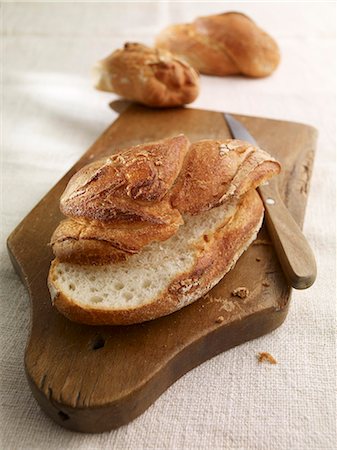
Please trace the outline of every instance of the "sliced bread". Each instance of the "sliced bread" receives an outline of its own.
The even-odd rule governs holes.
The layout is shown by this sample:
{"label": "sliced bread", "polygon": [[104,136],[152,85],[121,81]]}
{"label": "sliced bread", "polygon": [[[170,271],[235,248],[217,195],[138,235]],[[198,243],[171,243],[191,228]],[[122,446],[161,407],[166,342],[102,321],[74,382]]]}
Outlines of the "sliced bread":
{"label": "sliced bread", "polygon": [[263,204],[257,192],[253,188],[243,196],[238,206],[228,204],[219,206],[194,216],[186,215],[183,223],[175,235],[162,242],[154,242],[144,247],[141,252],[122,262],[98,266],[90,265],[79,265],[68,262],[61,262],[57,258],[52,262],[48,282],[53,302],[60,312],[73,321],[95,325],[124,325],[142,322],[169,314],[195,301],[211,289],[235,264],[238,259],[256,237],[263,220]]}

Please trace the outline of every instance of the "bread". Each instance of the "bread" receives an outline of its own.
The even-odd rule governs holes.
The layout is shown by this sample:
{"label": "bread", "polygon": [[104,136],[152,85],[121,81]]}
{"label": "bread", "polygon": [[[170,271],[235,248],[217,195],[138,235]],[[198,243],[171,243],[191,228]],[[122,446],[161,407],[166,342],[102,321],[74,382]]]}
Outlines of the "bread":
{"label": "bread", "polygon": [[190,144],[184,135],[130,148],[111,157],[86,166],[71,179],[61,199],[61,209],[68,217],[57,229],[52,238],[52,246],[56,257],[50,268],[48,283],[54,305],[71,320],[94,325],[131,324],[153,319],[173,312],[192,302],[207,292],[228,272],[256,236],[263,220],[263,205],[254,187],[279,172],[279,163],[263,151],[244,142],[235,140],[205,140]]}
{"label": "bread", "polygon": [[183,223],[183,214],[196,215],[225,202],[237,202],[245,193],[279,171],[279,164],[265,152],[244,142],[235,140],[204,140],[191,144],[185,136],[180,135],[175,137],[133,147],[117,153],[106,159],[97,161],[81,169],[70,181],[61,198],[60,205],[61,211],[69,218],[61,222],[52,237],[51,242],[55,255],[59,260],[82,264],[102,264],[121,261],[139,252],[147,245],[154,241],[158,242],[163,241],[174,235]]}
{"label": "bread", "polygon": [[126,325],[150,320],[174,312],[196,300],[211,289],[233,266],[243,252],[255,238],[263,219],[263,205],[256,191],[252,190],[245,195],[239,208],[227,208],[222,205],[195,216],[186,217],[185,222],[171,238],[161,243],[151,243],[143,251],[124,262],[99,266],[88,265],[82,266],[69,263],[63,263],[55,259],[51,267],[49,277],[49,287],[54,304],[62,314],[74,321],[94,325]]}
{"label": "bread", "polygon": [[274,39],[255,24],[250,18],[243,14],[234,12],[197,18],[193,23],[189,24],[172,25],[163,30],[156,39],[156,46],[161,49],[165,49],[173,52],[191,65],[201,73],[211,75],[223,76],[240,74],[250,77],[264,77],[270,75],[278,66],[280,59],[280,54],[278,46]]}
{"label": "bread", "polygon": [[176,57],[166,50],[154,49],[141,44],[133,43],[126,43],[123,49],[116,50],[109,56],[96,64],[94,71],[96,89],[113,92],[129,100],[135,101],[153,107],[170,107],[183,105],[193,102],[199,94],[199,77],[196,71],[185,62]]}

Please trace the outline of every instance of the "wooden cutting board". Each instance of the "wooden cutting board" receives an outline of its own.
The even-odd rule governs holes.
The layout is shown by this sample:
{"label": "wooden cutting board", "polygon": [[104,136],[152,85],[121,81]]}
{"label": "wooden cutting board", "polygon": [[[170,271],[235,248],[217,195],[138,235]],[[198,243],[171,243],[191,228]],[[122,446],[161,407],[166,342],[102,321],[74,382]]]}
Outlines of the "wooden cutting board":
{"label": "wooden cutting board", "polygon": [[[160,111],[132,105],[115,121],[74,166],[36,206],[11,234],[8,240],[8,249],[14,266],[28,290],[31,300],[31,331],[25,354],[25,365],[27,377],[34,396],[44,411],[60,425],[73,430],[85,432],[100,432],[118,427],[129,422],[146,410],[169,386],[188,371],[210,358],[234,346],[272,331],[284,321],[289,305],[291,289],[286,283],[265,228],[261,230],[257,239],[240,259],[234,269],[205,297],[169,316],[138,325],[113,327],[92,327],[70,322],[52,307],[46,282],[52,253],[48,244],[52,233],[62,217],[58,208],[59,198],[71,176],[82,166],[95,159],[132,145],[184,133],[192,141],[208,138],[223,139],[231,136],[221,113],[194,109],[169,109]],[[278,179],[281,195],[298,224],[302,226],[307,199],[317,134],[315,128],[297,123],[236,115],[246,126],[262,147],[282,162],[283,170]],[[250,294],[245,298],[234,297],[231,292],[239,287],[246,287]],[[189,393],[185,392],[187,402]]]}

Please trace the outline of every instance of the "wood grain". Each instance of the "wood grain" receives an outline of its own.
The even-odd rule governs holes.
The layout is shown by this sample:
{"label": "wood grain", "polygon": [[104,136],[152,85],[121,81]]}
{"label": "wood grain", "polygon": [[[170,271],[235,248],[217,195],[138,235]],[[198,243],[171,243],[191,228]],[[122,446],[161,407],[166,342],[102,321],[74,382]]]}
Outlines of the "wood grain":
{"label": "wood grain", "polygon": [[[60,425],[70,429],[85,432],[100,432],[126,424],[146,410],[165,389],[192,368],[221,352],[271,331],[280,325],[286,317],[291,291],[285,280],[264,226],[256,241],[240,259],[235,267],[208,295],[189,306],[169,316],[138,325],[119,327],[91,327],[70,322],[52,307],[46,283],[52,253],[48,244],[53,231],[62,217],[58,208],[59,198],[71,176],[81,167],[94,159],[131,145],[184,133],[193,141],[205,138],[228,138],[230,134],[222,113],[191,109],[172,109],[159,111],[131,105],[111,126],[15,229],[8,240],[8,249],[14,266],[27,287],[31,300],[31,331],[25,354],[26,373],[33,393],[43,410]],[[280,194],[297,223],[302,227],[307,198],[317,132],[311,127],[294,123],[242,116],[236,117],[244,123],[260,145],[281,161],[284,168],[278,180]],[[244,286],[250,291],[246,299],[235,297],[231,293],[240,286]]]}
{"label": "wood grain", "polygon": [[286,278],[291,286],[297,289],[304,289],[308,288],[314,283],[317,273],[316,261],[313,253],[304,235],[284,204],[278,192],[277,186],[277,182],[275,179],[268,182],[268,184],[259,187],[259,192],[264,202],[265,208],[265,222],[279,261]]}

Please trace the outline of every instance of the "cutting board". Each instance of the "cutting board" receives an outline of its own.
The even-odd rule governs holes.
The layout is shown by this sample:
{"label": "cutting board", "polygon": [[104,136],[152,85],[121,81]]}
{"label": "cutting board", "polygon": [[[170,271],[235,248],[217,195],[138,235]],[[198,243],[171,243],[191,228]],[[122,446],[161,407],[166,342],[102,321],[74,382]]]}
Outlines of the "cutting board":
{"label": "cutting board", "polygon": [[[188,371],[219,353],[269,332],[281,325],[287,315],[291,290],[284,277],[264,226],[255,241],[240,259],[233,270],[203,298],[173,314],[147,323],[129,326],[86,326],[70,322],[52,307],[46,282],[49,266],[53,256],[48,244],[52,233],[62,217],[58,207],[59,198],[71,176],[84,165],[93,160],[129,146],[183,133],[192,141],[208,138],[222,139],[231,137],[222,113],[195,109],[168,109],[160,111],[132,105],[113,123],[74,166],[36,206],[11,234],[8,240],[8,250],[15,268],[28,289],[31,301],[31,330],[25,353],[26,374],[33,394],[43,410],[55,421],[64,427],[81,432],[102,432],[126,424],[141,414],[173,383]],[[307,199],[317,134],[316,129],[303,124],[245,116],[233,115],[243,122],[262,147],[281,161],[283,169],[278,179],[281,195],[296,221],[302,226]],[[245,299],[232,295],[237,287],[245,287],[250,293]],[[189,394],[188,390],[183,394],[187,403]]]}

